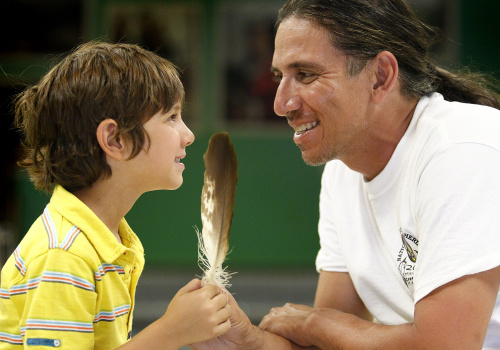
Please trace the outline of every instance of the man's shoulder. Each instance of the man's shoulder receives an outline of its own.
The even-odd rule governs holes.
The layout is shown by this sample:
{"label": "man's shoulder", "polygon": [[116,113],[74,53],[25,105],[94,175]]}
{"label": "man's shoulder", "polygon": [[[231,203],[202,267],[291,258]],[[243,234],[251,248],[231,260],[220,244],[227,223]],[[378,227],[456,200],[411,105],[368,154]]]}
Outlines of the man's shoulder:
{"label": "man's shoulder", "polygon": [[423,121],[430,122],[447,124],[462,124],[466,123],[475,124],[481,123],[486,124],[490,123],[496,126],[500,127],[500,110],[488,106],[451,101],[444,100],[444,99],[441,95],[436,93],[421,99],[424,105],[422,111],[419,122]]}
{"label": "man's shoulder", "polygon": [[452,102],[446,101],[438,95],[431,98],[429,102],[423,110],[416,125],[417,142],[421,138],[427,146],[434,143],[446,147],[453,144],[474,143],[487,144],[496,148],[500,149],[500,139],[498,136],[500,133],[500,111],[490,107],[486,106],[456,102]]}

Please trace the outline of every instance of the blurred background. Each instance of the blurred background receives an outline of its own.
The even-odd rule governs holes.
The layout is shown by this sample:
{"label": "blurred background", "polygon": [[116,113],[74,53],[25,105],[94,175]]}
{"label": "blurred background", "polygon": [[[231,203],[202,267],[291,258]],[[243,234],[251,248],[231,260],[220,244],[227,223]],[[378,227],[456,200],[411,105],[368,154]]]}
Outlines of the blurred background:
{"label": "blurred background", "polygon": [[[137,43],[170,60],[180,67],[187,94],[183,118],[196,136],[196,142],[186,150],[184,185],[176,191],[145,193],[126,217],[141,239],[146,251],[146,271],[139,285],[136,319],[139,328],[165,311],[169,298],[200,271],[197,265],[197,239],[194,227],[201,228],[200,199],[204,171],[203,156],[210,136],[217,131],[228,131],[235,146],[239,162],[239,176],[230,241],[231,252],[226,263],[230,271],[237,271],[231,290],[255,323],[272,307],[288,301],[312,304],[316,280],[314,261],[319,246],[317,237],[318,201],[322,168],[305,166],[292,140],[292,132],[283,119],[275,116],[272,107],[276,86],[269,71],[273,50],[273,27],[277,12],[284,1],[263,0],[3,0],[0,16],[0,128],[2,144],[0,182],[0,267],[50,199],[47,195],[34,190],[26,175],[14,164],[19,155],[19,136],[12,127],[11,98],[28,84],[34,83],[69,51],[79,44],[93,39]],[[440,64],[451,68],[465,65],[500,77],[500,54],[498,18],[500,2],[495,0],[411,0],[422,19],[441,29],[442,39],[433,50],[434,59]]]}

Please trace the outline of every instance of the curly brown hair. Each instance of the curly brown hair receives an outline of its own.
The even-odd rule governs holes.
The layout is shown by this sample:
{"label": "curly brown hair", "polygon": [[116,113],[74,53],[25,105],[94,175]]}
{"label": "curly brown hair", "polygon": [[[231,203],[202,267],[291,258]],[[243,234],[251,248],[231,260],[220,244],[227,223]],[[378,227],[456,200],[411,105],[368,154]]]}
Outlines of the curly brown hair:
{"label": "curly brown hair", "polygon": [[48,72],[36,85],[29,87],[15,98],[15,125],[20,129],[24,136],[22,144],[26,152],[25,157],[18,164],[27,168],[31,179],[37,189],[51,192],[54,184],[58,184],[71,192],[88,187],[98,180],[111,176],[111,169],[107,163],[105,155],[98,143],[96,133],[98,125],[107,118],[114,119],[118,125],[117,136],[125,136],[132,141],[133,149],[130,158],[137,156],[148,137],[143,126],[155,113],[168,111],[178,102],[184,102],[184,90],[177,68],[167,60],[136,45],[120,43],[116,44],[94,41],[79,46]]}

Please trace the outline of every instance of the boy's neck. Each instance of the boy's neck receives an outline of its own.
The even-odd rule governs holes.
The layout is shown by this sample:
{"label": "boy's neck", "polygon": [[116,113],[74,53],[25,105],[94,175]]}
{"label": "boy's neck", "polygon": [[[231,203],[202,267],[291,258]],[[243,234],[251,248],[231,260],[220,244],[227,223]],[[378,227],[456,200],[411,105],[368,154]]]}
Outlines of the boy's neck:
{"label": "boy's neck", "polygon": [[98,181],[88,188],[82,189],[73,193],[78,198],[93,211],[96,216],[104,223],[119,242],[123,243],[119,234],[119,226],[121,221],[131,208],[137,199],[137,198],[126,191],[123,191],[123,187],[115,187],[109,182],[105,180],[103,181]]}

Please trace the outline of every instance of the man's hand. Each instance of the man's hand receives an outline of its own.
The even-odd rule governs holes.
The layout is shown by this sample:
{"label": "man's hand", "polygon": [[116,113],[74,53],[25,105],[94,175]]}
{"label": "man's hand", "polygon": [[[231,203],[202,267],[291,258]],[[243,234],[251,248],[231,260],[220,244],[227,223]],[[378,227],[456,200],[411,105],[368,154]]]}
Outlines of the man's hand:
{"label": "man's hand", "polygon": [[[231,325],[231,329],[223,335],[217,338],[201,343],[189,345],[196,350],[285,350],[295,350],[306,349],[296,345],[277,335],[265,331],[253,325],[247,316],[239,307],[232,295],[227,292],[229,300],[228,303],[232,311],[230,319]],[[317,348],[306,348],[312,350]]]}
{"label": "man's hand", "polygon": [[259,326],[263,330],[273,333],[289,340],[301,346],[313,346],[304,339],[300,337],[300,333],[296,331],[297,325],[302,325],[306,323],[310,314],[314,309],[308,306],[288,303],[282,307],[273,308],[268,315],[264,317]]}

